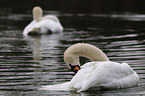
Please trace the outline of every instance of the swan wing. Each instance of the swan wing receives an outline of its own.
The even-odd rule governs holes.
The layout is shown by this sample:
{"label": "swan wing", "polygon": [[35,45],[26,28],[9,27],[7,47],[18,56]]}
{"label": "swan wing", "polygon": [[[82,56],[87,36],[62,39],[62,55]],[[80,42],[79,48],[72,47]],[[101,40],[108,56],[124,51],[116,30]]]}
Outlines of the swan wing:
{"label": "swan wing", "polygon": [[52,15],[48,15],[43,17],[42,18],[38,23],[36,20],[34,20],[29,24],[26,26],[23,32],[23,35],[28,35],[28,33],[32,31],[37,31],[35,32],[40,31],[40,33],[48,33],[46,32],[50,31],[54,33],[58,33],[63,32],[63,27],[59,21],[59,20],[56,16]]}
{"label": "swan wing", "polygon": [[54,15],[47,15],[43,17],[42,16],[42,20],[49,20],[47,19],[52,20],[56,22],[60,22],[58,18]]}
{"label": "swan wing", "polygon": [[34,27],[40,26],[42,34],[43,33],[47,33],[45,32],[50,31],[54,33],[57,32],[62,32],[63,30],[63,28],[60,23],[58,23],[48,19],[44,20],[42,20],[33,26],[36,26]]}
{"label": "swan wing", "polygon": [[110,88],[119,88],[130,87],[135,85],[138,84],[139,78],[138,76],[128,64],[124,63],[121,64],[119,63],[108,61],[104,61],[106,62],[90,62],[85,64],[82,68],[73,78],[70,82],[70,86],[74,88],[78,89],[78,91],[84,91],[92,87],[105,86],[103,87]]}
{"label": "swan wing", "polygon": [[76,89],[75,88],[71,88],[69,85],[70,82],[65,82],[65,83],[53,85],[49,85],[43,86],[40,88],[38,89],[41,90],[54,90],[57,91],[55,90],[60,91],[76,91]]}
{"label": "swan wing", "polygon": [[23,32],[23,35],[27,35],[28,33],[32,31],[37,31],[35,32],[40,31],[40,33],[48,33],[46,32],[50,31],[54,33],[62,32],[63,30],[63,28],[60,23],[58,23],[48,19],[44,20],[42,20],[38,22],[37,23],[34,19],[28,26],[27,25]]}
{"label": "swan wing", "polygon": [[33,20],[32,22],[27,25],[24,29],[23,33],[24,37],[26,35],[31,31],[32,31],[33,26],[37,23],[36,20]]}

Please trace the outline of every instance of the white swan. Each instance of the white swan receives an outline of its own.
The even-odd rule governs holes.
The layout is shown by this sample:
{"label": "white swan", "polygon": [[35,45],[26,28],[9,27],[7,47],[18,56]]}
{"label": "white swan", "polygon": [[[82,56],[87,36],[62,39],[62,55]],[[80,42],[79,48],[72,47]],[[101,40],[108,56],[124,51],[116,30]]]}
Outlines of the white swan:
{"label": "white swan", "polygon": [[33,21],[24,28],[23,35],[25,36],[29,34],[33,34],[48,33],[46,32],[51,31],[52,33],[56,33],[64,31],[63,30],[63,28],[59,20],[56,16],[52,15],[49,15],[42,17],[43,12],[41,8],[37,6],[33,8]]}
{"label": "white swan", "polygon": [[118,63],[110,61],[109,60],[107,56],[98,48],[89,44],[79,43],[71,46],[65,51],[64,56],[64,60],[67,65],[70,69],[75,70],[74,72],[76,72],[77,69],[78,71],[78,66],[80,66],[79,57],[79,56],[83,56],[88,58],[93,62],[89,62],[85,64],[84,64],[74,77],[72,79],[70,82],[62,83],[64,84],[50,85],[44,86],[41,88],[39,89],[48,90],[60,90],[71,91],[75,91],[77,90],[78,92],[83,91],[85,91],[91,88],[124,88],[131,87],[139,84],[139,77],[135,71],[126,63]]}

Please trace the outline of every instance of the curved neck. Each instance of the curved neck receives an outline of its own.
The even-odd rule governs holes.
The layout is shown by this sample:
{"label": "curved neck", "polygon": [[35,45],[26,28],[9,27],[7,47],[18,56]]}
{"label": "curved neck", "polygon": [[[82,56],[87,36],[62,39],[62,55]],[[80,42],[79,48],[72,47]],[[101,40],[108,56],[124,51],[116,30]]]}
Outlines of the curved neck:
{"label": "curved neck", "polygon": [[33,10],[33,19],[37,21],[38,22],[41,20],[43,11],[42,10],[40,7],[34,7]]}
{"label": "curved neck", "polygon": [[68,62],[72,64],[73,66],[75,62],[75,66],[77,62],[78,65],[79,63],[79,56],[82,56],[87,58],[91,60],[92,61],[109,61],[109,59],[105,54],[105,53],[98,48],[94,46],[89,44],[80,43],[76,44],[75,44],[71,46],[65,51],[64,56],[64,61],[67,63]]}

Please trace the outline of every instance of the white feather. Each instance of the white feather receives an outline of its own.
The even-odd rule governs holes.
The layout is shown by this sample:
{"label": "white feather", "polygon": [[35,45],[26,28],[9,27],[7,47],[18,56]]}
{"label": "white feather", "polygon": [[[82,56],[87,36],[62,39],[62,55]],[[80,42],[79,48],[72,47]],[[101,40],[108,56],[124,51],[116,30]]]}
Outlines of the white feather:
{"label": "white feather", "polygon": [[133,69],[126,63],[118,63],[110,61],[104,61],[102,62],[91,62],[84,64],[78,72],[72,79],[71,81],[66,83],[54,85],[50,85],[44,86],[41,88],[39,89],[44,90],[58,90],[69,91],[73,91],[77,90],[78,92],[83,91],[85,91],[89,89],[90,88],[94,88],[98,87],[102,88],[124,88],[131,87],[137,85],[138,85],[139,81],[139,77]]}
{"label": "white feather", "polygon": [[72,78],[70,82],[65,83],[57,85],[49,85],[45,87],[44,87],[41,89],[48,90],[61,90],[61,88],[64,90],[68,91],[72,91],[77,90],[78,92],[83,91],[89,90],[91,88],[125,88],[135,86],[139,84],[139,77],[135,71],[126,63],[118,63],[110,61],[108,57],[105,54],[105,53],[98,48],[90,44],[78,43],[79,44],[75,44],[66,49],[66,50],[64,53],[64,60],[67,65],[68,66],[69,66],[68,64],[76,65],[77,63],[79,66],[79,56],[83,56],[88,58],[94,61],[84,64],[74,77]]}
{"label": "white feather", "polygon": [[40,34],[43,33],[48,33],[46,32],[51,31],[53,33],[63,32],[63,28],[58,18],[54,15],[49,15],[42,17],[36,18],[34,18],[36,16],[37,17],[37,14],[39,16],[40,15],[41,16],[42,15],[41,12],[38,12],[43,10],[39,7],[36,8],[35,6],[34,8],[33,16],[34,14],[35,16],[33,18],[34,20],[24,28],[23,35],[25,36],[29,34],[31,32],[36,32]]}
{"label": "white feather", "polygon": [[118,63],[110,61],[106,61],[102,62],[93,62],[87,63],[83,66],[81,67],[82,69],[74,76],[70,82],[70,87],[76,88],[79,91],[84,91],[92,87],[96,87],[111,88],[125,88],[134,86],[138,84],[139,82],[139,77],[133,69],[126,63]]}

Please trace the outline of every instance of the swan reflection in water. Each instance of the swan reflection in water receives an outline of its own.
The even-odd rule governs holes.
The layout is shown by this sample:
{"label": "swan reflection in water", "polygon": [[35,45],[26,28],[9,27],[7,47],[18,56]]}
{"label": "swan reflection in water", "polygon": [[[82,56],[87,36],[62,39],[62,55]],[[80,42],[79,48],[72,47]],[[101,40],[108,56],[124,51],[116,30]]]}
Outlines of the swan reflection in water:
{"label": "swan reflection in water", "polygon": [[52,57],[51,55],[55,54],[56,51],[55,48],[57,46],[61,43],[59,42],[63,36],[63,34],[61,33],[59,34],[44,35],[36,36],[24,36],[33,53],[33,59],[36,60],[40,60],[44,57]]}
{"label": "swan reflection in water", "polygon": [[[31,49],[33,54],[33,58],[32,62],[34,63],[33,66],[37,68],[34,68],[35,75],[34,73],[33,78],[35,82],[35,79],[38,85],[38,79],[40,79],[42,81],[51,81],[50,79],[54,78],[58,78],[57,75],[51,74],[51,71],[54,70],[59,69],[59,66],[53,66],[57,64],[58,64],[58,60],[59,60],[56,56],[57,52],[60,53],[56,49],[55,47],[61,44],[59,43],[61,42],[59,42],[63,36],[63,34],[52,34],[48,35],[42,35],[35,37],[29,36],[25,36],[26,41],[27,39],[28,45],[29,45]],[[37,73],[38,71],[39,73],[39,74]],[[39,83],[41,83],[40,81]]]}

